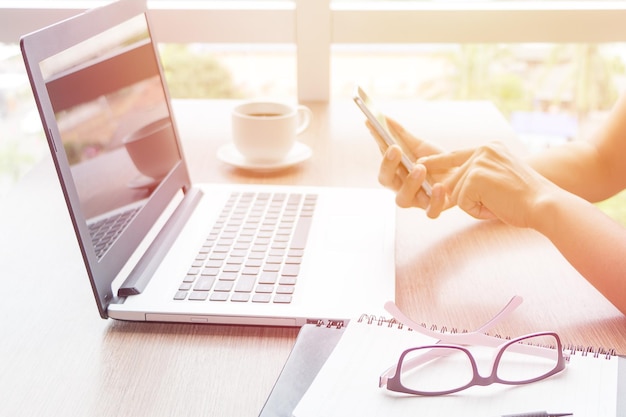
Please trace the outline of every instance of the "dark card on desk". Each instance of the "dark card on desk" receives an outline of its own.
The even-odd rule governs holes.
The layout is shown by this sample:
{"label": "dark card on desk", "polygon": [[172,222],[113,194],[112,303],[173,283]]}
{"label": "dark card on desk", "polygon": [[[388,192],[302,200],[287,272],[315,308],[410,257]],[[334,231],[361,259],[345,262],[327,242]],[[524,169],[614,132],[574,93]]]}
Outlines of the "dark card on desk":
{"label": "dark card on desk", "polygon": [[259,417],[291,417],[294,409],[306,391],[340,339],[345,329],[344,327],[339,328],[307,324],[302,327],[297,338],[290,355],[261,412]]}

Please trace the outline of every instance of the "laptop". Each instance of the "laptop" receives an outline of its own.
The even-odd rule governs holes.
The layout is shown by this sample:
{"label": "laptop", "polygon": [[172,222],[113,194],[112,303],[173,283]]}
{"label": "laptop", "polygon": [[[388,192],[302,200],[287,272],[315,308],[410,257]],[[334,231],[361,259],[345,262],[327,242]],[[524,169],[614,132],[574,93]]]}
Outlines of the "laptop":
{"label": "laptop", "polygon": [[120,320],[254,325],[299,326],[308,323],[334,323],[381,310],[384,302],[395,298],[395,205],[392,193],[382,189],[226,184],[191,184],[152,30],[145,0],[123,0],[100,7],[22,37],[21,46],[26,67],[100,316]]}

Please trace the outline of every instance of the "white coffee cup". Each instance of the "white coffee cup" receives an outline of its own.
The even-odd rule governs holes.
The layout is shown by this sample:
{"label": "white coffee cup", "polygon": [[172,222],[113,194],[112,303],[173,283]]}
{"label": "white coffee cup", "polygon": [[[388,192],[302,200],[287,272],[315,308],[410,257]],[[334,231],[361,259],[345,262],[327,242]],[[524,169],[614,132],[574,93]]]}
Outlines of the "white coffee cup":
{"label": "white coffee cup", "polygon": [[233,141],[236,148],[248,161],[258,163],[273,163],[283,160],[294,145],[297,136],[309,127],[312,117],[311,109],[303,105],[291,105],[284,103],[268,101],[253,101],[237,105],[232,112],[232,129]]}

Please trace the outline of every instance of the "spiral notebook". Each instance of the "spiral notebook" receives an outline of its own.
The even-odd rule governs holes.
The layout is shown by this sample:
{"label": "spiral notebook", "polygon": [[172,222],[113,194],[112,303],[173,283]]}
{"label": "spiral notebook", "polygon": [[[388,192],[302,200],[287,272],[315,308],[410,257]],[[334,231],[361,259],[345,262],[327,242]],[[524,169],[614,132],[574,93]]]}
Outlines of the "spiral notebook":
{"label": "spiral notebook", "polygon": [[294,417],[395,416],[417,415],[432,417],[486,417],[542,410],[573,413],[577,417],[626,417],[626,358],[601,350],[565,347],[570,354],[570,362],[565,371],[548,379],[528,385],[512,387],[496,384],[485,387],[475,387],[456,394],[439,397],[422,397],[398,395],[378,387],[378,378],[383,371],[396,362],[401,352],[410,347],[433,343],[434,339],[398,326],[386,319],[363,316],[358,320],[353,320],[347,325],[319,326],[307,325],[302,328],[291,354],[261,413],[260,417]]}

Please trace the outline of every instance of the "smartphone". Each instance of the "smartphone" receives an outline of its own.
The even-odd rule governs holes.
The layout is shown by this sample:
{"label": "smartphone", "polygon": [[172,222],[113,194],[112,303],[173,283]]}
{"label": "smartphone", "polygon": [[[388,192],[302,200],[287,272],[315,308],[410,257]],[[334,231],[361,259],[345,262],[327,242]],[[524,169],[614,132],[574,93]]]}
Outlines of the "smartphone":
{"label": "smartphone", "polygon": [[[407,175],[412,169],[413,163],[406,154],[406,145],[398,142],[389,131],[385,116],[379,112],[369,97],[360,86],[356,85],[353,98],[358,107],[360,108],[384,142],[381,143],[378,138],[374,137],[376,140],[380,149],[383,154],[390,145],[398,144],[402,150],[403,148],[402,163],[403,172],[405,169]],[[431,195],[431,186],[426,179],[422,184],[423,191],[430,197]]]}

